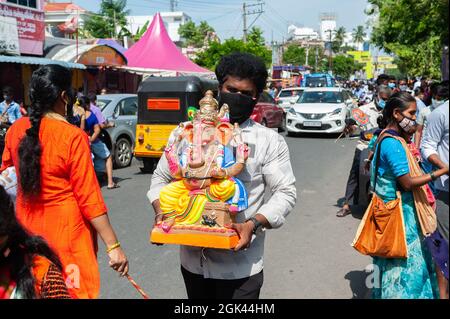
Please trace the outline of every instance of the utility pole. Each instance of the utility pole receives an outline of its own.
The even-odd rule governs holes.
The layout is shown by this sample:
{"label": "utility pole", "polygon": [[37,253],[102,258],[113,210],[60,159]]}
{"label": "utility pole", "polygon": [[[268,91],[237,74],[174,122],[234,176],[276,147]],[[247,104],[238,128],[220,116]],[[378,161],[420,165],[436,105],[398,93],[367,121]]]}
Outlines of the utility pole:
{"label": "utility pole", "polygon": [[[260,0],[259,0],[257,4],[255,4],[247,5],[244,1],[243,6],[243,41],[247,43],[247,36],[248,30],[264,12],[264,8],[263,7],[265,3]],[[247,25],[247,16],[251,16],[249,15],[258,15],[250,25]],[[249,8],[251,9],[253,10],[249,10]]]}
{"label": "utility pole", "polygon": [[333,66],[332,57],[333,56],[332,49],[332,36],[333,30],[330,29],[325,32],[329,32],[329,71],[333,72],[332,71]]}

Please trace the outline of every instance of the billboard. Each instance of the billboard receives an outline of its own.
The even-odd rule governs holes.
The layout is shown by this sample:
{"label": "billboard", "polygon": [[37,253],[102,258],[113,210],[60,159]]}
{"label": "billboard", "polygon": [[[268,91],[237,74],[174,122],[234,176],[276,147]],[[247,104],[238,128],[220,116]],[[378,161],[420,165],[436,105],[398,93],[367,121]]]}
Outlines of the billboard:
{"label": "billboard", "polygon": [[12,18],[17,21],[17,27],[20,51],[21,54],[42,55],[43,53],[43,48],[45,37],[45,19],[44,12],[14,5],[4,3],[0,3],[0,16]]}
{"label": "billboard", "polygon": [[16,55],[20,55],[19,42],[18,34],[17,23],[16,19],[8,17],[0,16],[0,54]]}

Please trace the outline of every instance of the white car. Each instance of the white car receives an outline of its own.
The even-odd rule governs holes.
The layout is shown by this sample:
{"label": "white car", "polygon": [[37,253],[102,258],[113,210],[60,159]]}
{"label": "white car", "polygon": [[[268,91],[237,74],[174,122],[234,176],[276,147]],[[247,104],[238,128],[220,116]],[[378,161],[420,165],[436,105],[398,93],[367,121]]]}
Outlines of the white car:
{"label": "white car", "polygon": [[352,108],[356,107],[350,93],[346,90],[338,87],[327,87],[325,88],[306,88],[302,95],[295,104],[291,106],[286,115],[286,127],[288,135],[292,135],[296,133],[342,133],[345,127],[345,120],[350,116]]}
{"label": "white car", "polygon": [[278,106],[282,108],[283,109],[285,113],[292,107],[292,105],[296,103],[298,99],[301,95],[305,88],[298,87],[295,87],[291,88],[286,88],[281,90],[278,95],[276,99]]}

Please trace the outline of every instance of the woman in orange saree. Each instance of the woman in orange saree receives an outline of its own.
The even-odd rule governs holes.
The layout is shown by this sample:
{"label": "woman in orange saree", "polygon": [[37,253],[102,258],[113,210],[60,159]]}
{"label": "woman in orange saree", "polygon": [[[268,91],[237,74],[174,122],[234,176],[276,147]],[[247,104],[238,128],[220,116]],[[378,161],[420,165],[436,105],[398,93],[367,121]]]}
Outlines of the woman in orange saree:
{"label": "woman in orange saree", "polygon": [[17,216],[20,222],[32,233],[43,237],[60,258],[65,272],[67,286],[72,297],[77,298],[97,298],[100,290],[100,277],[97,259],[97,231],[108,248],[107,252],[110,258],[110,266],[124,276],[128,273],[128,262],[106,215],[107,209],[102,196],[92,163],[88,136],[83,131],[67,122],[66,117],[71,108],[70,70],[57,65],[47,65],[41,67],[33,73],[30,85],[30,96],[32,103],[30,117],[17,121],[8,131],[2,165],[0,172],[13,165],[16,169],[19,183],[16,206]]}

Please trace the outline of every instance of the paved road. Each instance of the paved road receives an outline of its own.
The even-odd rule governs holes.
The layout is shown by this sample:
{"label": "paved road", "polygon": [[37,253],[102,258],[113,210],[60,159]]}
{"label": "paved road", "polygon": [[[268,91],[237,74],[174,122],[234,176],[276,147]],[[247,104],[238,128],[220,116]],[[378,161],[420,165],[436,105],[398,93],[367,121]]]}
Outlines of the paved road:
{"label": "paved road", "polygon": [[[364,269],[370,262],[370,258],[358,254],[350,245],[361,218],[360,214],[339,219],[335,215],[337,205],[343,194],[356,143],[356,140],[342,140],[335,144],[335,137],[319,136],[286,137],[290,149],[293,167],[297,179],[298,203],[287,219],[287,223],[281,229],[268,231],[265,248],[265,282],[261,293],[261,298],[365,298],[369,295],[365,285],[366,275]],[[138,162],[134,161],[131,167],[115,171],[115,176],[119,178],[121,188],[114,190],[103,189],[103,193],[108,206],[110,219],[130,260],[131,274],[135,279],[152,298],[187,298],[179,268],[179,247],[171,245],[159,247],[147,243],[152,222],[153,212],[146,198],[151,176],[139,173]],[[140,297],[126,279],[119,278],[108,266],[103,244],[101,244],[99,258],[102,280],[101,298],[136,298]]]}

